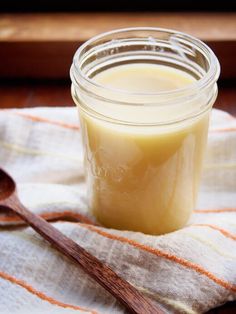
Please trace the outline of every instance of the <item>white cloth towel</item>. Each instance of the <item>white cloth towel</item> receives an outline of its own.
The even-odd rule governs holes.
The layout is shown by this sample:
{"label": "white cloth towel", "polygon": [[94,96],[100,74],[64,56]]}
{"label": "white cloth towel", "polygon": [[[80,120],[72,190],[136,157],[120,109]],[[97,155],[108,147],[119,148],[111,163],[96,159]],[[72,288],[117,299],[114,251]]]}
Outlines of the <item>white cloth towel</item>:
{"label": "white cloth towel", "polygon": [[[181,230],[161,236],[151,236],[138,233],[107,229],[93,225],[94,218],[87,212],[83,171],[81,136],[75,108],[36,108],[38,109],[0,110],[0,166],[10,173],[17,180],[20,198],[26,207],[47,219],[60,218],[60,222],[53,222],[54,226],[70,237],[113,269],[155,302],[159,302],[167,313],[202,313],[230,300],[236,300],[236,119],[228,114],[218,110],[212,112],[207,153],[198,205],[188,225]],[[0,313],[95,313],[102,314],[125,313],[124,308],[107,292],[85,274],[80,268],[54,249],[29,227],[22,224],[17,216],[0,212]],[[63,221],[65,216],[80,220],[80,223]]]}

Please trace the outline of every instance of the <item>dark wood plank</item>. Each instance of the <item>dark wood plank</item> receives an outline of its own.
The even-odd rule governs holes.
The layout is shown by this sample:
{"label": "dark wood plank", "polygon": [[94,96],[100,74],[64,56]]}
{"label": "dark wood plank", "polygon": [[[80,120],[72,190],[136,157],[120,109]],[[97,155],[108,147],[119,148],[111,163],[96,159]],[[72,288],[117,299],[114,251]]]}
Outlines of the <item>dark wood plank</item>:
{"label": "dark wood plank", "polygon": [[[26,107],[49,106],[74,106],[73,101],[71,97],[70,90],[70,81],[6,81],[8,82],[1,81],[0,84],[0,108],[21,108]],[[225,81],[219,82],[219,94],[216,103],[214,107],[227,111],[236,116],[236,80]]]}
{"label": "dark wood plank", "polygon": [[22,108],[27,107],[50,106],[70,106],[74,105],[71,97],[70,88],[70,82],[46,81],[45,82],[39,81],[30,82],[24,81],[11,81],[5,82],[1,81],[0,84],[0,108]]}
{"label": "dark wood plank", "polygon": [[[0,77],[5,78],[31,78],[64,79],[69,77],[69,70],[72,62],[73,56],[75,52],[82,42],[79,39],[75,41],[55,41],[53,40],[49,42],[45,41],[13,42],[0,42],[0,59],[5,61],[0,63]],[[234,41],[226,40],[212,41],[207,40],[206,42],[213,50],[219,59],[221,66],[221,78],[236,78],[236,40]]]}
{"label": "dark wood plank", "polygon": [[236,116],[236,80],[231,80],[229,81],[220,81],[219,84],[219,93],[215,104],[214,107],[224,110],[230,113],[235,116]]}

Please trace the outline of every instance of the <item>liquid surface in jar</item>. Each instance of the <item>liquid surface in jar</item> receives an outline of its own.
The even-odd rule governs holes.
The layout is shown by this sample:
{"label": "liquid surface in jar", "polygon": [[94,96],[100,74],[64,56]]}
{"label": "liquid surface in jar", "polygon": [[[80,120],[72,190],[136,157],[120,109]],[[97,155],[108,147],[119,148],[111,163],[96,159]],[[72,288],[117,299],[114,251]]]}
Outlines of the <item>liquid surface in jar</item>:
{"label": "liquid surface in jar", "polygon": [[[189,218],[196,201],[204,150],[206,143],[208,124],[208,114],[204,114],[199,118],[177,126],[153,127],[125,125],[108,122],[92,117],[81,111],[80,116],[85,148],[85,162],[87,171],[88,191],[88,197],[90,208],[99,221],[106,226],[117,229],[138,231],[150,234],[161,234],[173,231],[184,226]],[[94,82],[108,87],[131,92],[151,92],[168,91],[186,86],[196,81],[193,77],[179,70],[168,67],[149,64],[129,64],[115,67],[104,71],[93,77]],[[126,115],[135,115],[134,108],[127,108]],[[164,114],[173,113],[174,107],[170,106]],[[107,110],[113,110],[111,105]],[[125,111],[123,107],[121,117]]]}
{"label": "liquid surface in jar", "polygon": [[96,75],[92,80],[103,86],[124,91],[132,92],[145,93],[156,93],[165,91],[169,91],[185,87],[192,83],[196,80],[189,74],[180,70],[172,68],[167,66],[154,64],[148,64],[138,63],[136,64],[130,64],[117,66],[106,70]]}

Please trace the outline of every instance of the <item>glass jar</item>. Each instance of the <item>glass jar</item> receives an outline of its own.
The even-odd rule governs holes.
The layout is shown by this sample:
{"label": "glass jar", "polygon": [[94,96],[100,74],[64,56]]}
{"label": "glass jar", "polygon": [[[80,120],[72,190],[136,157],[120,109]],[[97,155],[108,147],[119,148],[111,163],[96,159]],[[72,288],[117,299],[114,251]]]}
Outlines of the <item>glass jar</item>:
{"label": "glass jar", "polygon": [[[207,139],[209,114],[217,95],[217,81],[220,70],[219,62],[210,48],[198,39],[178,31],[154,28],[131,28],[108,32],[92,38],[81,46],[75,54],[70,72],[72,83],[72,96],[79,110],[84,148],[84,157],[88,191],[88,206],[100,223],[107,227],[137,231],[149,234],[161,234],[177,230],[186,224],[196,203],[202,165]],[[94,78],[103,71],[126,64],[152,64],[165,66],[175,71],[181,71],[194,78],[193,83],[180,88],[162,91],[147,92],[140,90],[134,92],[106,86],[97,82]]]}

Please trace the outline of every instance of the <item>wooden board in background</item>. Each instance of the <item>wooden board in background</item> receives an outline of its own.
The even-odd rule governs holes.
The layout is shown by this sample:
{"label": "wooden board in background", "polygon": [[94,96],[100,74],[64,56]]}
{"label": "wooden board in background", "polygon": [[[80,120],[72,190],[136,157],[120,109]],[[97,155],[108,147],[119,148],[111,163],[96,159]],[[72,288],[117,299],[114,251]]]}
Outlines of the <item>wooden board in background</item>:
{"label": "wooden board in background", "polygon": [[72,61],[73,54],[80,44],[95,35],[102,32],[123,27],[145,26],[160,27],[176,29],[190,34],[203,40],[212,47],[220,60],[222,68],[222,77],[227,78],[231,78],[236,77],[236,13],[180,13],[87,13],[65,14],[61,13],[53,14],[0,14],[0,77],[60,78],[66,78]]}

